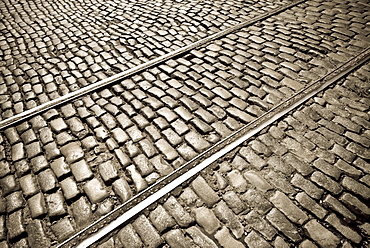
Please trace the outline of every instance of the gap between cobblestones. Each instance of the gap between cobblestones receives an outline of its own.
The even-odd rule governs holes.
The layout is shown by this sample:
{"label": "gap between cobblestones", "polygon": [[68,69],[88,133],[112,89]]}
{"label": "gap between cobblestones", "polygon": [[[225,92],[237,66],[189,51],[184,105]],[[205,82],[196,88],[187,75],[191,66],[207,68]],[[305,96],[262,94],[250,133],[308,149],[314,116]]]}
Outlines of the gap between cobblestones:
{"label": "gap between cobblestones", "polygon": [[29,118],[65,103],[69,102],[84,95],[95,91],[118,81],[126,78],[147,69],[180,55],[193,49],[201,46],[244,27],[248,26],[284,11],[304,2],[304,0],[298,0],[286,5],[282,6],[251,19],[221,31],[183,47],[137,66],[102,80],[80,89],[67,94],[43,104],[8,118],[4,120],[0,121],[0,130],[20,122],[21,121]]}
{"label": "gap between cobblestones", "polygon": [[[370,48],[366,48],[357,56],[351,59],[336,69],[306,87],[272,109],[250,123],[219,142],[204,152],[185,164],[144,191],[140,193],[107,215],[87,227],[57,246],[57,248],[65,247],[68,244],[76,239],[81,235],[86,236],[85,232],[87,232],[95,227],[102,222],[106,223],[106,219],[115,214],[127,210],[123,214],[116,218],[107,225],[81,242],[77,247],[81,248],[90,246],[132,218],[143,210],[180,185],[210,165],[218,159],[225,155],[258,133],[266,127],[270,125],[301,105],[326,88],[339,80],[363,64],[370,60]],[[155,190],[158,186],[163,188]],[[197,166],[192,166],[198,162]],[[134,202],[139,202],[135,206]]]}

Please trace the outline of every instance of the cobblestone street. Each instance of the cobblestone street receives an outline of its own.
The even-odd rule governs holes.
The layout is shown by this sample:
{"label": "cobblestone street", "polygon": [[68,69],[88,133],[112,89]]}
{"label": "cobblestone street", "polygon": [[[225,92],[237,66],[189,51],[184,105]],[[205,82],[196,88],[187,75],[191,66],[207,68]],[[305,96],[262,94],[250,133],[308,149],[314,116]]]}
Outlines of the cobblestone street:
{"label": "cobblestone street", "polygon": [[[338,1],[313,0],[303,2],[195,48],[110,85],[49,109],[6,127],[0,127],[0,247],[54,247],[144,191],[241,128],[267,113],[296,94],[305,95],[303,89],[341,66],[370,47],[370,4],[366,1]],[[370,247],[370,63],[361,66],[263,130],[152,205],[97,243],[94,247],[226,247],[302,247]],[[241,1],[237,0],[175,1],[44,1],[4,0],[0,5],[0,121],[5,121],[26,111],[137,66],[221,31],[291,3],[284,0]]]}

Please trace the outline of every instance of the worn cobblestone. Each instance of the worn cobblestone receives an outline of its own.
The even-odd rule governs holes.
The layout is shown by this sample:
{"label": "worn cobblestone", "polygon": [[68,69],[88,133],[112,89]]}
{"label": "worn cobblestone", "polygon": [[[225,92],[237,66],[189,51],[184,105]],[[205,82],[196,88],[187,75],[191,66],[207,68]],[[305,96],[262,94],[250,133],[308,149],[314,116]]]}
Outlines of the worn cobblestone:
{"label": "worn cobblestone", "polygon": [[[64,239],[87,223],[77,217],[74,208],[86,209],[85,216],[89,216],[89,200],[98,206],[95,218],[102,212],[103,202],[123,202],[242,126],[353,56],[366,47],[368,34],[366,6],[356,7],[357,1],[340,2],[309,1],[248,27],[244,28],[135,76],[35,117],[17,126],[4,129],[4,141],[0,141],[0,182],[8,216],[29,209],[31,213],[21,224],[38,219],[48,224],[42,226],[46,234],[54,233],[53,242]],[[276,204],[276,190],[282,191],[291,203],[311,218],[319,218],[326,234],[342,235],[343,243],[348,246],[361,243],[355,233],[363,227],[362,219],[368,215],[368,209],[361,204],[368,200],[368,119],[366,95],[367,70],[350,76],[316,98],[272,128],[237,151],[238,158],[232,159],[228,170],[202,176],[205,182],[191,185],[195,192],[191,198],[191,209],[180,199],[174,208],[164,207],[179,225],[172,233],[172,226],[165,227],[162,239],[176,247],[206,244],[214,246],[236,244],[284,247],[288,242],[302,247],[327,244],[315,232],[321,225],[310,219],[308,223],[293,217],[295,212],[271,210],[270,198]],[[0,112],[3,119],[137,65],[236,23],[250,18],[287,2],[244,2],[234,1],[201,2],[197,1],[149,3],[138,1],[119,5],[113,2],[95,4],[87,2],[51,5],[45,2],[12,4],[6,0],[0,11],[4,20],[0,27],[4,35],[0,39]],[[230,239],[228,244],[223,243],[224,238],[208,239],[202,228],[194,227],[195,220],[179,221],[175,213],[187,215],[194,207],[214,210],[219,208],[234,214],[237,220],[231,221],[220,213],[215,215],[221,226],[216,235]],[[361,215],[358,223],[346,222],[338,224],[332,214],[333,208],[324,206],[329,193],[356,215]],[[139,247],[146,243],[140,232],[126,230],[106,243],[126,247]],[[261,214],[262,223],[271,224],[281,232],[277,235],[270,229],[254,226],[245,234],[245,224],[240,217],[248,209]],[[22,234],[10,239],[9,246],[27,246],[36,242],[28,233],[32,229],[44,235],[38,223],[32,228],[23,228]],[[292,229],[285,229],[272,218],[281,215],[284,221],[293,220]],[[299,230],[303,227],[305,231],[295,234],[286,230]],[[52,223],[47,223],[49,217],[57,219]],[[127,233],[135,238],[127,241]],[[332,238],[329,245],[338,243]],[[42,196],[47,202],[43,208]],[[210,201],[208,191],[214,196]]]}

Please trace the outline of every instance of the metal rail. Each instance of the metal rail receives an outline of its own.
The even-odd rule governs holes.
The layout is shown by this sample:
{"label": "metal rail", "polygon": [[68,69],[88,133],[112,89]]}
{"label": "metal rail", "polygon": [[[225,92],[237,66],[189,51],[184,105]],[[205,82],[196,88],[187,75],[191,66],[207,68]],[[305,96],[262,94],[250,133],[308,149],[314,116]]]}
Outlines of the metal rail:
{"label": "metal rail", "polygon": [[64,103],[69,102],[84,95],[102,88],[123,79],[145,70],[191,50],[235,31],[246,26],[248,26],[277,14],[305,1],[306,0],[298,0],[288,4],[277,8],[234,26],[221,31],[190,44],[171,52],[137,66],[130,69],[114,75],[110,77],[87,86],[50,101],[1,121],[0,122],[0,130],[12,125],[16,124],[24,120],[46,111],[52,108],[59,106]]}
{"label": "metal rail", "polygon": [[370,60],[370,46],[357,56],[351,59],[333,71],[309,85],[253,121],[219,142],[159,181],[137,195],[108,214],[57,246],[57,248],[65,247],[75,239],[78,239],[86,235],[87,231],[95,229],[97,231],[91,231],[91,235],[78,244],[71,244],[81,248],[89,247],[135,216],[143,210],[177,187],[191,178],[210,165],[218,159],[234,149],[244,142],[252,137],[271,124],[278,120],[291,111],[297,108],[317,94],[332,84],[336,82],[363,64]]}

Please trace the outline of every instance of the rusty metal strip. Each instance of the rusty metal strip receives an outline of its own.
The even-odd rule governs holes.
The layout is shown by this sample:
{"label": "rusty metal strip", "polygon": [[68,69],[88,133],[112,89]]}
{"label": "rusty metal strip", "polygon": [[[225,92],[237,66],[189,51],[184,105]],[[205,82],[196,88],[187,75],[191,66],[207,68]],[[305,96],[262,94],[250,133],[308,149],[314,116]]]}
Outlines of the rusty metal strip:
{"label": "rusty metal strip", "polygon": [[246,21],[206,37],[176,50],[149,61],[130,69],[117,74],[110,77],[87,86],[50,101],[1,121],[0,122],[0,130],[29,118],[65,103],[69,102],[77,98],[121,80],[164,62],[168,60],[212,41],[218,38],[222,37],[239,29],[248,26],[284,11],[300,3],[304,2],[304,0],[299,0],[277,8]]}
{"label": "rusty metal strip", "polygon": [[[109,214],[103,217],[61,244],[57,248],[65,247],[74,239],[78,239],[80,235],[85,236],[87,231],[94,228],[97,232],[91,232],[91,235],[78,244],[73,244],[80,248],[84,248],[92,245],[114,230],[128,221],[143,210],[174,189],[189,179],[238,146],[258,133],[265,128],[281,118],[291,111],[297,108],[317,94],[332,84],[336,82],[363,64],[370,60],[370,46],[357,56],[351,59],[333,71],[309,85],[253,121],[219,142],[204,152],[185,164],[150,187],[114,210]],[[109,224],[105,224],[103,222],[109,222]],[[99,226],[102,222],[104,225]],[[120,211],[123,214],[119,215]],[[112,220],[110,222],[106,219]]]}

